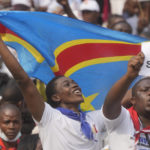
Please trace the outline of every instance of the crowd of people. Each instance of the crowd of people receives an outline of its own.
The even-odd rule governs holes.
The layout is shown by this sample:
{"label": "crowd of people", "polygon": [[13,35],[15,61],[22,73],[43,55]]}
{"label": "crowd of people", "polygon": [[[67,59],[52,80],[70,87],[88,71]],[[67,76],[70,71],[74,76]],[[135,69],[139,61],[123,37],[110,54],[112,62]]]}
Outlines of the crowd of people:
{"label": "crowd of people", "polygon": [[0,8],[1,10],[5,10],[38,11],[43,11],[71,17],[74,18],[82,20],[99,25],[109,28],[113,30],[118,30],[124,32],[130,33],[136,35],[143,36],[149,38],[149,34],[150,6],[150,1],[148,0],[94,0],[1,0],[0,3]]}
{"label": "crowd of people", "polygon": [[[20,65],[17,59],[17,55],[15,51],[5,45],[0,37],[0,123],[0,150],[86,150],[150,150],[150,81],[150,77],[145,77],[140,80],[129,90],[128,90],[133,80],[137,77],[142,65],[144,61],[144,54],[141,52],[132,58],[128,63],[127,70],[124,76],[113,85],[106,97],[104,104],[101,109],[89,112],[83,112],[79,109],[79,105],[84,101],[81,90],[77,83],[71,79],[64,76],[57,76],[50,81],[47,85],[43,85],[40,81],[29,77]],[[126,33],[135,35],[150,39],[150,0],[66,0],[0,0],[0,10],[3,11],[43,11],[49,13],[53,13],[80,20],[100,26]],[[42,85],[45,92],[44,94],[38,89],[38,85]],[[45,94],[46,96],[47,102],[45,102]]]}

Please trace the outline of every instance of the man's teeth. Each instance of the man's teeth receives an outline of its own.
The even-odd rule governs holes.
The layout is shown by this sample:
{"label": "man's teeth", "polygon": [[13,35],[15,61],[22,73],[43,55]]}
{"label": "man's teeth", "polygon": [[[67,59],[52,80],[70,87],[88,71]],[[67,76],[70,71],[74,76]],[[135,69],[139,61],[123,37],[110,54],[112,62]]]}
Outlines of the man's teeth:
{"label": "man's teeth", "polygon": [[81,93],[80,90],[75,90],[74,93],[76,94]]}

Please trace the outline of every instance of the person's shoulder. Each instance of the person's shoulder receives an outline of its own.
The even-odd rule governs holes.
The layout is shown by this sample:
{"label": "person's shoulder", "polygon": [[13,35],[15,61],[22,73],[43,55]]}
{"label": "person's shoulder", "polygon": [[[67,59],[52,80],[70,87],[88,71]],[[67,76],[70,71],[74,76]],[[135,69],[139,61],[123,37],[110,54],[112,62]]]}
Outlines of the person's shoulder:
{"label": "person's shoulder", "polygon": [[59,111],[55,108],[54,108],[49,104],[46,102],[45,103],[45,107],[44,112],[50,112],[48,111],[53,112],[60,113],[60,111]]}
{"label": "person's shoulder", "polygon": [[103,117],[101,116],[103,116],[102,109],[99,109],[95,110],[87,112],[87,116],[97,120],[98,118],[98,120],[102,120]]}
{"label": "person's shoulder", "polygon": [[87,118],[91,118],[93,120],[102,120],[102,110],[100,109],[96,110],[94,110],[92,111],[86,112]]}
{"label": "person's shoulder", "polygon": [[104,132],[106,130],[105,127],[102,115],[102,110],[100,109],[96,110],[88,112],[87,113],[87,119],[90,123],[91,122],[96,125],[96,126],[99,130],[100,132]]}
{"label": "person's shoulder", "polygon": [[100,114],[102,112],[101,109],[97,109],[99,110],[88,111],[87,114],[87,115],[91,115]]}

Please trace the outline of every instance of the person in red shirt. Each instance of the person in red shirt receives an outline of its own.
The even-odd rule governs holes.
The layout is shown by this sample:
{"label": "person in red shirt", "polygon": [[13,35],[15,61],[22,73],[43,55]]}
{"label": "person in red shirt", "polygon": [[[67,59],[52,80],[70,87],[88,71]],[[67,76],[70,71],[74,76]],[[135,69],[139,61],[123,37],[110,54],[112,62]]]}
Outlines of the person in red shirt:
{"label": "person in red shirt", "polygon": [[11,104],[4,104],[0,106],[0,150],[17,150],[17,146],[19,142],[19,138],[21,137],[21,133],[20,132],[22,123],[21,118],[21,114],[19,110],[15,105]]}

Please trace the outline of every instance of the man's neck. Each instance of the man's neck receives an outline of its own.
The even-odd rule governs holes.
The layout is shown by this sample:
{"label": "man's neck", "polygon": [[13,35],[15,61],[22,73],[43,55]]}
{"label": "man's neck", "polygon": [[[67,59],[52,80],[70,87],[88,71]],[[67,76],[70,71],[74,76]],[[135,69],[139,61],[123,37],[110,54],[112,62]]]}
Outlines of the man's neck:
{"label": "man's neck", "polygon": [[145,128],[149,126],[150,126],[150,118],[145,117],[143,116],[139,116],[141,122],[143,126],[143,128]]}
{"label": "man's neck", "polygon": [[13,142],[9,142],[2,140],[6,148],[17,148],[17,141]]}
{"label": "man's neck", "polygon": [[59,106],[73,111],[79,113],[79,104],[75,105],[77,104],[62,104]]}

